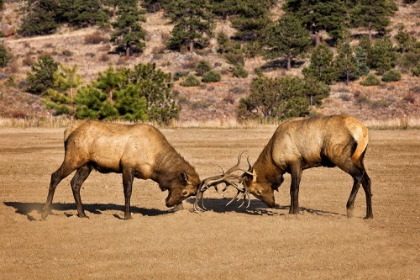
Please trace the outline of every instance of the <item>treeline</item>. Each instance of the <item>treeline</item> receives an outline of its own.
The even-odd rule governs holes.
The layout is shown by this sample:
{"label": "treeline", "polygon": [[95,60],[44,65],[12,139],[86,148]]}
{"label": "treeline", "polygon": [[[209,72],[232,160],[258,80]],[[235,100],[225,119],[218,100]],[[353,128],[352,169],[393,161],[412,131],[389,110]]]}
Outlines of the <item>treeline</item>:
{"label": "treeline", "polygon": [[[232,67],[232,76],[247,77],[248,73],[244,68],[245,58],[263,56],[267,61],[266,65],[282,63],[287,70],[300,66],[303,59],[310,57],[309,66],[302,69],[303,78],[290,77],[268,78],[264,76],[264,68],[254,69],[257,76],[252,82],[249,97],[241,100],[238,115],[240,119],[259,118],[273,118],[280,119],[308,114],[310,106],[319,105],[322,99],[329,95],[329,86],[337,82],[351,83],[363,77],[361,84],[368,86],[384,82],[399,80],[402,72],[420,76],[420,42],[401,25],[396,36],[391,39],[388,35],[390,31],[390,21],[399,7],[391,0],[285,0],[280,8],[284,11],[281,17],[272,14],[273,8],[279,4],[277,0],[252,1],[248,0],[147,0],[143,1],[129,0],[41,0],[28,2],[23,23],[19,31],[20,36],[33,36],[53,33],[62,23],[81,28],[94,25],[111,28],[110,41],[128,56],[143,50],[146,44],[144,31],[141,24],[145,21],[145,13],[163,11],[174,26],[164,47],[173,51],[203,49],[208,48],[211,37],[217,39],[217,51]],[[48,74],[50,81],[45,83],[44,67],[33,68],[28,74],[29,92],[45,95],[46,105],[60,113],[65,113],[81,118],[100,118],[105,119],[122,118],[132,120],[156,119],[165,122],[177,116],[176,94],[165,90],[167,104],[160,99],[155,107],[149,107],[150,97],[145,96],[141,81],[131,85],[133,70],[114,71],[112,67],[104,73],[100,73],[97,81],[73,94],[57,83],[58,64],[55,70]],[[197,66],[196,75],[190,74],[180,83],[184,86],[196,86],[201,83],[196,76],[202,76],[202,82],[218,82],[222,74],[213,69],[204,61]],[[228,21],[236,31],[231,37],[222,32],[215,35],[216,20]],[[122,81],[110,92],[117,92],[112,95],[99,86],[107,75],[109,79]],[[147,73],[158,73],[166,78],[167,90],[172,87],[171,78],[150,65],[138,65],[139,68],[154,68]],[[366,36],[356,36],[351,32],[356,29],[366,31]],[[153,108],[168,108],[160,118]],[[176,81],[185,74],[179,72],[172,78]],[[326,32],[329,38],[321,38],[322,32]],[[66,70],[62,67],[60,76],[66,75]],[[403,1],[409,5],[417,1]],[[37,91],[38,86],[47,88]],[[161,88],[160,82],[153,86]],[[34,78],[38,74],[41,79]],[[93,99],[88,101],[90,95]]]}

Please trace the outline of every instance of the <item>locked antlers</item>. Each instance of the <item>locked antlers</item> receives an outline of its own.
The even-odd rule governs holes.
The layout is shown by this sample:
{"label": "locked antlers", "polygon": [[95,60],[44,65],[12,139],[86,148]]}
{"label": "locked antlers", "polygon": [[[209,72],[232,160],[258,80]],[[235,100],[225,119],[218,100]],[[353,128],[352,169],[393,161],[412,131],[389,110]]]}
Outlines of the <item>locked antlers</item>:
{"label": "locked antlers", "polygon": [[[224,196],[223,193],[227,190],[229,186],[233,186],[237,190],[237,194],[228,202],[226,206],[235,200],[241,194],[244,200],[238,208],[244,205],[246,199],[248,201],[247,206],[248,208],[250,204],[250,194],[248,188],[243,184],[246,174],[253,175],[250,173],[251,165],[248,158],[249,171],[246,171],[240,168],[240,163],[243,152],[241,152],[238,157],[238,161],[236,165],[232,167],[225,172],[221,166],[222,171],[221,175],[212,176],[202,180],[194,203],[193,208],[195,212],[203,211],[207,210],[203,204],[203,193],[211,187],[214,187],[217,192]],[[219,192],[218,185],[224,183],[225,185],[221,193]],[[233,173],[241,170],[242,173],[241,176]],[[201,207],[197,206],[201,199]]]}

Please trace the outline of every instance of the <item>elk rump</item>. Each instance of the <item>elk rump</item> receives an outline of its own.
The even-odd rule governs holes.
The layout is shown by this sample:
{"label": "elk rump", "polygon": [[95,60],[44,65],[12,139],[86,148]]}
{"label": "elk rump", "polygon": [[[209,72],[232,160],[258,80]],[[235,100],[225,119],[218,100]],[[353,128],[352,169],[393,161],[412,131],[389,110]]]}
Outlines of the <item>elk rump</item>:
{"label": "elk rump", "polygon": [[158,183],[162,191],[168,190],[168,195],[166,199],[166,207],[177,206],[182,208],[182,201],[190,196],[196,195],[200,182],[199,176],[191,165],[171,146],[163,134],[156,128],[150,125],[144,124],[129,125],[86,120],[69,126],[64,133],[64,140],[65,154],[63,163],[56,171],[52,173],[47,200],[42,210],[42,219],[46,218],[49,214],[55,190],[58,184],[75,170],[75,174],[71,181],[71,186],[79,217],[86,217],[84,212],[80,195],[81,186],[93,169],[103,173],[122,173],[125,204],[124,219],[131,219],[130,204],[133,178],[150,179]]}

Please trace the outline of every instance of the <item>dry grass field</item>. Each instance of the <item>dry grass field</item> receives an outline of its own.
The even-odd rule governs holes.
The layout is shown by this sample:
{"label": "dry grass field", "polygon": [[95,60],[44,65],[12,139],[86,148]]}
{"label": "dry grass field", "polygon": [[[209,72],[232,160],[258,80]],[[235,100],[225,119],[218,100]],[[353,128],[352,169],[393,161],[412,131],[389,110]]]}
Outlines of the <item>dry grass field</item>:
{"label": "dry grass field", "polygon": [[[205,195],[205,205],[210,211],[198,214],[191,212],[193,199],[184,202],[185,210],[176,212],[166,208],[164,204],[166,193],[162,193],[155,182],[135,180],[132,198],[133,220],[122,220],[124,202],[120,175],[92,173],[84,185],[81,196],[90,219],[77,219],[75,206],[69,183],[71,175],[58,186],[54,200],[52,214],[44,221],[40,221],[40,210],[46,198],[50,174],[58,168],[63,158],[63,128],[2,128],[0,132],[0,274],[3,279],[251,279],[417,279],[420,274],[420,161],[420,130],[370,130],[370,145],[364,161],[372,181],[374,220],[363,220],[365,213],[365,200],[362,188],[356,200],[355,218],[346,219],[345,205],[352,186],[352,178],[338,169],[317,168],[304,171],[300,194],[300,215],[289,215],[289,175],[276,195],[277,207],[271,210],[253,198],[249,209],[237,208],[239,202],[224,206],[235,191],[228,191],[224,199],[211,189]],[[220,172],[219,164],[225,169],[235,164],[237,155],[244,149],[253,163],[274,131],[275,127],[246,129],[179,128],[162,130],[172,144],[195,167],[202,179]]]}

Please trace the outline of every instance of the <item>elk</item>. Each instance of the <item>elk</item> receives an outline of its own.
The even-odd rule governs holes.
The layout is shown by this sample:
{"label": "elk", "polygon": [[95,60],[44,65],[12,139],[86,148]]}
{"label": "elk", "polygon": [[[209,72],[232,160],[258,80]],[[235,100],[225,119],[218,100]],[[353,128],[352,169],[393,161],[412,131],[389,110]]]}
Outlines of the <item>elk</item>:
{"label": "elk", "polygon": [[[363,124],[353,117],[342,115],[335,115],[331,116],[320,116],[308,118],[297,118],[288,120],[280,124],[252,167],[231,183],[238,189],[237,197],[241,192],[249,202],[249,193],[265,203],[268,207],[275,207],[274,191],[278,189],[284,180],[283,176],[286,172],[291,174],[290,196],[291,198],[289,214],[299,214],[299,204],[298,200],[299,188],[303,170],[314,167],[338,167],[353,178],[353,186],[346,206],[347,210],[347,217],[352,218],[355,199],[361,183],[364,189],[366,200],[366,214],[365,219],[373,218],[371,196],[371,181],[367,173],[363,162],[368,143],[368,130]],[[218,181],[211,181],[209,186],[218,185],[228,174],[222,174]],[[202,197],[201,191],[207,188],[204,183],[200,188],[197,197]]]}
{"label": "elk", "polygon": [[53,198],[57,185],[75,170],[77,171],[71,181],[71,188],[76,204],[77,212],[79,217],[86,217],[81,201],[80,190],[82,185],[93,169],[103,173],[122,173],[125,205],[124,219],[131,219],[130,202],[133,179],[137,178],[145,180],[150,179],[158,183],[161,191],[169,190],[165,206],[182,208],[182,201],[190,196],[195,195],[201,182],[195,170],[169,143],[163,134],[156,128],[150,125],[144,124],[127,125],[88,120],[69,125],[64,134],[64,140],[65,154],[63,163],[51,176],[49,190],[46,202],[42,210],[42,220],[49,215]]}

